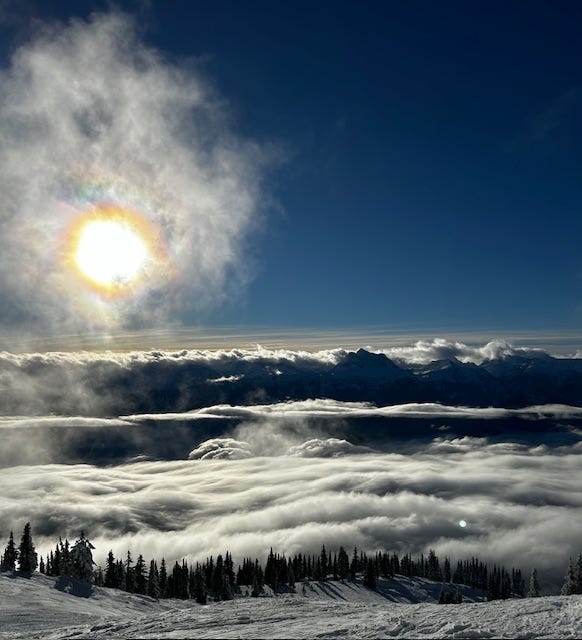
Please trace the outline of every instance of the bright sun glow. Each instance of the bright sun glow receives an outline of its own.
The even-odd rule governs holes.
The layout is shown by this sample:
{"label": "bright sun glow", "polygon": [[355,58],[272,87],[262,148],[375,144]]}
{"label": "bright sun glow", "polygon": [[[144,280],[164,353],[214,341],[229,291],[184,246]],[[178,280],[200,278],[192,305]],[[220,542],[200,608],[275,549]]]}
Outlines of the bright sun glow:
{"label": "bright sun glow", "polygon": [[87,277],[99,285],[108,287],[115,286],[122,286],[130,282],[139,272],[147,257],[147,247],[137,232],[125,223],[113,220],[97,220],[87,224],[81,232],[75,258],[78,267]]}
{"label": "bright sun glow", "polygon": [[106,204],[96,206],[75,219],[68,230],[65,241],[65,263],[73,274],[87,287],[106,299],[124,298],[138,294],[146,286],[152,283],[159,274],[168,272],[168,265],[159,237],[160,233],[157,227],[141,215],[123,208]]}

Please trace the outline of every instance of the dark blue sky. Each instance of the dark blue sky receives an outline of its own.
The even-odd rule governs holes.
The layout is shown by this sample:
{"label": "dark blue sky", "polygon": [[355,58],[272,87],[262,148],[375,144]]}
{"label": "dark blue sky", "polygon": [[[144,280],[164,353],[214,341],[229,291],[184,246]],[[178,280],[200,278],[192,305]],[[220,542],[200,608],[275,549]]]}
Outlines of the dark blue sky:
{"label": "dark blue sky", "polygon": [[[212,322],[283,327],[324,327],[375,326],[459,330],[481,329],[578,330],[582,321],[582,47],[582,4],[575,2],[419,2],[328,2],[156,1],[116,5],[142,17],[146,40],[172,57],[204,56],[203,70],[230,104],[238,133],[285,150],[286,160],[271,173],[265,185],[275,204],[267,213],[264,229],[251,244],[258,271],[243,301],[216,313]],[[50,19],[84,15],[109,5],[101,2],[48,2],[5,4],[2,43],[4,55],[24,35],[31,18]]]}

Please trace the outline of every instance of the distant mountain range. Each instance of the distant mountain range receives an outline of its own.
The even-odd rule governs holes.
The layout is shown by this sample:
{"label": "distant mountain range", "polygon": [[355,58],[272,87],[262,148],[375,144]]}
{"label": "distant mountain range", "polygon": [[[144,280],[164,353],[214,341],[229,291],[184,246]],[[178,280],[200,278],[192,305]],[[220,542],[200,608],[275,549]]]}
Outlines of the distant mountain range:
{"label": "distant mountain range", "polygon": [[249,352],[226,352],[212,356],[213,352],[172,354],[150,354],[120,363],[113,353],[106,357],[87,356],[68,360],[40,357],[19,361],[17,357],[0,359],[0,412],[4,415],[38,415],[50,413],[64,415],[114,416],[131,413],[186,411],[219,404],[252,405],[318,398],[328,398],[341,401],[365,401],[381,406],[414,402],[435,402],[447,405],[518,408],[534,405],[555,404],[582,406],[582,359],[553,357],[542,352],[532,351],[486,360],[480,364],[462,362],[454,358],[419,364],[391,360],[384,354],[360,350],[334,353],[332,358],[318,358],[287,351],[283,357],[273,352],[249,356]]}

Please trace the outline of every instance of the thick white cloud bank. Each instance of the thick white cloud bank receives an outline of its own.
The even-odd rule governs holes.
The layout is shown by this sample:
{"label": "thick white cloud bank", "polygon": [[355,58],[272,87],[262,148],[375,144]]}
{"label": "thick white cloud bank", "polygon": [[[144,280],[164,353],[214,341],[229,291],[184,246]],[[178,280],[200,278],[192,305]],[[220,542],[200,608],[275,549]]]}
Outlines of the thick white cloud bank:
{"label": "thick white cloud bank", "polygon": [[493,342],[477,347],[435,339],[431,342],[372,351],[337,349],[314,351],[258,348],[253,349],[108,352],[0,353],[0,415],[76,415],[108,417],[138,413],[179,413],[219,404],[241,405],[278,404],[282,400],[306,400],[322,398],[353,402],[366,401],[378,405],[442,404],[475,407],[504,407],[521,408],[538,405],[582,405],[582,360],[578,358],[556,358],[541,350],[511,347],[505,343]]}
{"label": "thick white cloud bank", "polygon": [[[86,22],[74,20],[65,25],[40,26],[33,38],[15,51],[9,68],[0,73],[0,277],[3,326],[14,324],[21,330],[66,330],[153,325],[194,304],[198,310],[220,301],[229,285],[238,285],[249,275],[242,257],[245,238],[254,221],[258,207],[260,175],[267,157],[255,146],[236,137],[230,129],[224,102],[212,91],[193,61],[183,67],[169,61],[144,43],[133,19],[122,13],[95,14]],[[153,228],[154,242],[164,254],[163,268],[155,270],[136,294],[121,300],[103,299],[85,287],[65,260],[68,228],[77,218],[103,202],[138,214]]]}
{"label": "thick white cloud bank", "polygon": [[0,505],[0,517],[5,531],[18,530],[30,518],[39,545],[46,551],[59,533],[74,537],[84,528],[94,542],[101,561],[111,547],[116,555],[123,555],[129,547],[136,553],[172,559],[181,557],[196,558],[230,549],[236,557],[262,555],[272,546],[287,554],[301,550],[318,551],[324,542],[328,548],[353,545],[370,550],[381,548],[416,554],[431,548],[455,558],[477,555],[493,562],[519,565],[526,571],[537,565],[544,581],[559,584],[569,555],[579,554],[582,513],[579,478],[582,467],[582,450],[579,445],[555,450],[508,444],[489,444],[485,439],[466,438],[449,441],[437,440],[414,455],[372,453],[313,459],[299,456],[258,457],[247,454],[220,459],[135,463],[100,469],[89,465],[14,467],[3,472],[3,499]]}

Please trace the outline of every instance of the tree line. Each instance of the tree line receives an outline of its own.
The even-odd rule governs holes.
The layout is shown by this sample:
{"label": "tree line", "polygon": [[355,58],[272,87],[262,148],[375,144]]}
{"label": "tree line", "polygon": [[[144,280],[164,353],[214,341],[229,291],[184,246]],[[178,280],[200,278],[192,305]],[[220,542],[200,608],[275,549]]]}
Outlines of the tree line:
{"label": "tree line", "polygon": [[[30,523],[26,523],[18,548],[11,531],[0,565],[4,569],[25,572],[39,571],[47,576],[67,576],[96,585],[159,598],[193,599],[202,604],[212,601],[230,600],[242,593],[255,597],[265,594],[265,585],[275,594],[297,592],[297,582],[304,593],[307,581],[355,581],[357,576],[368,589],[376,589],[378,578],[390,579],[397,575],[424,578],[442,583],[440,603],[457,603],[463,601],[459,589],[453,594],[452,585],[463,585],[486,592],[489,600],[541,595],[536,568],[532,571],[527,592],[521,570],[497,565],[491,566],[475,557],[452,564],[447,556],[441,561],[434,550],[415,558],[408,554],[401,555],[380,551],[369,553],[355,547],[349,555],[343,546],[332,552],[323,545],[319,554],[297,553],[287,557],[271,549],[264,564],[257,559],[244,558],[236,569],[230,551],[190,565],[183,559],[169,566],[164,558],[147,562],[142,553],[135,558],[129,550],[123,558],[117,558],[109,551],[104,568],[95,566],[92,555],[94,548],[83,532],[73,544],[60,538],[53,550],[39,559],[32,539]],[[565,595],[582,593],[582,553],[576,562],[570,561],[561,593]]]}

